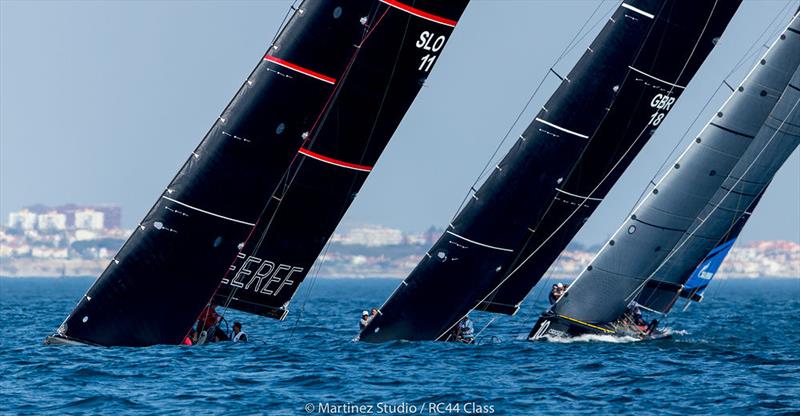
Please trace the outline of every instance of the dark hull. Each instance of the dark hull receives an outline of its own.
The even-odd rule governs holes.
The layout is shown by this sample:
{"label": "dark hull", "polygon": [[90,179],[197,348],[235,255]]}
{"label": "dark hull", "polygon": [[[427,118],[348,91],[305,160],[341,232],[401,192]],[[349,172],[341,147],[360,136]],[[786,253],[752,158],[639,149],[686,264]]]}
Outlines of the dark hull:
{"label": "dark hull", "polygon": [[528,336],[528,341],[546,341],[553,338],[562,339],[567,339],[587,335],[598,335],[622,338],[637,338],[641,340],[655,340],[671,338],[671,335],[663,330],[655,329],[649,333],[617,327],[606,324],[596,324],[578,321],[568,317],[555,315],[549,312],[540,317]]}

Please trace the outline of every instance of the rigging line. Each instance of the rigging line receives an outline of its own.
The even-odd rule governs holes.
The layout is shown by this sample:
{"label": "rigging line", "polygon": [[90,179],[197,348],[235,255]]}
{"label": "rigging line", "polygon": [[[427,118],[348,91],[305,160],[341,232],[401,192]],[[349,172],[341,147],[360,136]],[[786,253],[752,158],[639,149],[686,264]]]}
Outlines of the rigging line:
{"label": "rigging line", "polygon": [[[497,284],[481,302],[488,298],[493,299],[497,294],[499,288],[526,263],[557,233],[563,228],[566,224],[585,204],[593,195],[596,190],[600,187],[626,156],[647,130],[649,124],[643,128],[623,154],[589,194],[575,207],[572,213],[552,232],[546,238],[540,245]],[[667,83],[671,86],[667,94],[671,94],[691,59],[716,7],[716,1],[707,19],[706,24],[676,79],[676,83]],[[596,133],[603,125],[610,112],[606,112],[589,137],[588,142],[576,160],[580,163]],[[658,19],[654,19],[647,33],[642,39],[640,47],[632,61],[636,61],[640,55],[655,26]],[[522,249],[518,250],[517,254],[509,264],[513,265],[518,262],[534,235],[530,234],[522,245]],[[555,196],[550,202],[544,212],[539,218],[535,226],[530,228],[536,229],[541,223],[553,207],[556,201]],[[577,162],[564,178],[569,178],[578,166]],[[629,65],[623,84],[630,76],[633,68]],[[660,16],[666,3],[662,3],[661,7],[655,15]],[[614,105],[618,96],[615,96],[609,107]]]}
{"label": "rigging line", "polygon": [[[722,241],[722,239],[730,233],[741,218],[745,215],[751,203],[757,199],[766,189],[766,185],[765,188],[761,191],[746,205],[740,211],[736,208],[732,209],[734,213],[730,218],[728,227],[715,244],[715,249]],[[681,292],[683,291],[683,285],[681,285],[681,289],[677,291],[671,300],[670,304],[673,305],[679,300]],[[712,211],[713,210],[718,208],[722,210],[731,210],[722,207],[722,199],[718,204],[716,203],[712,204],[710,200],[706,205],[713,205]],[[738,202],[735,207],[739,207],[741,203],[745,200],[745,196],[741,195],[737,195]],[[696,288],[690,292],[686,302],[691,302],[691,297],[696,293],[699,288]],[[655,289],[648,296],[644,303],[648,303],[655,295]],[[706,254],[695,267],[699,267],[699,265],[706,261],[708,254]],[[732,171],[726,178],[726,180],[731,179]],[[656,288],[661,286],[661,284],[658,280]],[[740,177],[739,179],[743,182],[749,182]],[[690,272],[690,277],[694,271],[694,267]],[[700,226],[699,225],[695,231],[699,230]],[[731,190],[735,188],[734,185]]]}
{"label": "rigging line", "polygon": [[[544,241],[535,249],[519,264],[508,274],[482,299],[471,309],[473,309],[486,300],[491,297],[493,299],[496,295],[499,288],[518,271],[546,244],[565,226],[585,203],[588,199],[584,198],[580,203],[558,227],[546,237]],[[715,1],[708,15],[708,17],[701,32],[676,79],[676,84],[688,66],[706,30],[719,1]],[[647,125],[638,135],[629,147],[588,195],[587,198],[592,196],[597,190],[606,180],[622,161],[642,136],[647,129]],[[577,279],[566,289],[565,293],[569,291],[580,278],[580,274]],[[643,39],[648,39],[656,23],[652,24],[647,36]],[[661,8],[656,14],[658,17],[665,6],[663,3]],[[645,42],[643,41],[639,51],[637,53],[637,59],[643,47]],[[671,86],[667,94],[671,94],[675,87]],[[552,201],[544,215],[549,211],[552,206],[554,201]],[[518,257],[524,250],[524,245],[522,250],[520,250]],[[594,133],[590,137],[589,141],[594,137]],[[630,75],[630,69],[626,77]],[[583,151],[579,158],[583,157]],[[447,330],[452,329],[453,324]],[[602,124],[602,120],[598,127]],[[607,246],[605,244],[603,248]]]}
{"label": "rigging line", "polygon": [[[673,148],[656,171],[650,181],[652,185],[656,186],[655,181],[661,173],[685,139],[686,139],[700,118],[705,112],[723,85],[727,84],[727,81],[734,72],[746,61],[752,61],[752,59],[747,59],[757,52],[756,45],[762,43],[761,39],[768,33],[785,11],[789,3],[773,17],[771,22],[766,26],[762,32],[752,43],[749,49],[744,52],[740,58],[728,74],[724,77],[722,82],[708,99],[692,121],[687,127]],[[626,217],[632,215],[636,207],[648,193],[650,189],[650,186],[645,186]],[[779,25],[778,30],[781,30]]]}
{"label": "rigging line", "polygon": [[492,317],[492,318],[478,333],[474,335],[474,339],[476,339],[496,320],[496,316],[494,317]]}
{"label": "rigging line", "polygon": [[[362,39],[360,44],[356,46],[352,56],[347,64],[338,84],[333,89],[311,128],[308,132],[314,132],[323,115],[329,111],[333,101],[341,89],[349,75],[352,67],[360,51],[360,47],[370,36],[379,25],[383,18],[388,12],[388,8],[383,14],[369,30]],[[264,215],[270,206],[272,198],[269,198],[254,226],[243,243],[246,245],[250,240],[255,232]],[[267,232],[274,218],[274,213],[256,245],[256,251],[260,246],[266,237]],[[281,180],[281,183],[288,176],[294,163],[298,158],[299,153],[295,153]],[[224,273],[223,277],[208,302],[212,300],[222,285],[222,281],[229,275],[230,268]],[[234,287],[226,298],[226,310],[238,288]],[[273,191],[271,196],[274,196],[281,186],[280,182]],[[310,134],[304,140],[300,147],[308,141]],[[278,208],[284,198],[280,198]],[[230,264],[234,264],[236,259],[235,257]],[[300,160],[301,164],[305,160]]]}
{"label": "rigging line", "polygon": [[[170,182],[170,184],[174,182],[181,173],[185,167],[187,167],[195,155],[205,142],[205,138],[210,134],[217,125],[219,121],[219,116],[209,129],[201,142],[196,147],[182,167],[176,174]],[[297,0],[295,0],[284,18],[283,26],[279,28],[271,43],[273,46],[274,43],[286,29],[288,25],[288,21],[286,20],[286,16],[297,14],[297,10],[294,6]],[[248,83],[245,81],[235,95],[231,99],[222,112],[220,117],[225,114]],[[209,299],[206,305],[211,302],[221,286],[222,282],[229,272],[227,270]],[[249,80],[263,63],[263,58],[260,58],[258,63],[245,80]],[[256,221],[249,234],[248,240],[256,228],[258,221]],[[187,330],[184,338],[190,334],[194,324],[194,322]],[[158,205],[158,200],[152,207],[150,213]],[[198,321],[204,309],[203,309],[197,317]],[[236,257],[231,260],[231,264],[235,263]],[[128,244],[129,239],[123,246],[120,251]]]}
{"label": "rigging line", "polygon": [[[363,163],[367,150],[372,139],[389,92],[391,83],[394,77],[402,51],[402,46],[405,42],[412,18],[410,15],[405,26],[403,35],[397,47],[397,51],[391,73],[387,84],[371,130],[363,150],[360,161]],[[324,250],[324,252],[316,271],[312,278],[312,283],[307,291],[307,295],[302,306],[295,323],[295,327],[298,325],[307,301],[315,284],[322,266],[324,262],[331,243],[329,239]],[[343,215],[346,210],[347,202],[344,202],[340,209],[340,215]],[[358,178],[354,177],[349,189],[351,194]],[[294,326],[290,335],[294,333]]]}
{"label": "rigging line", "polygon": [[[659,265],[626,299],[630,299],[640,291],[648,281],[652,280],[654,276],[674,255],[680,249],[688,242],[711,215],[716,211],[717,207],[715,207],[703,218],[697,218],[701,223],[683,240],[679,246],[671,250],[667,257],[659,263]],[[784,125],[786,120],[783,120],[767,142],[761,149],[754,159],[750,162],[745,170],[740,176],[745,176],[755,164],[780,131]],[[738,178],[730,190],[726,191],[720,202],[724,201],[731,193],[734,188],[739,184],[742,178]],[[785,118],[788,119],[797,108],[800,103],[800,99],[797,100]]]}
{"label": "rigging line", "polygon": [[312,276],[310,284],[307,287],[301,306],[294,323],[289,333],[289,339],[293,339],[294,332],[299,325],[299,323],[304,313],[306,305],[316,284],[319,279],[319,274],[327,256],[331,243],[331,239],[329,239],[324,249],[321,257],[315,271]]}
{"label": "rigging line", "polygon": [[475,190],[490,166],[492,165],[499,152],[503,147],[511,133],[516,127],[543,85],[550,73],[565,55],[569,53],[571,46],[594,16],[599,8],[604,3],[601,1],[590,16],[584,22],[582,26],[563,50],[559,56],[541,78],[526,102],[498,143],[495,149],[478,175],[455,212],[450,222],[452,223],[456,218],[466,203],[470,198],[470,192]]}
{"label": "rigging line", "polygon": [[[591,264],[608,248],[608,241],[603,246],[593,258],[589,264]],[[631,212],[636,212],[653,194],[649,193]],[[664,173],[658,183],[655,184],[655,188],[662,183],[670,174],[674,170],[669,170]],[[565,293],[569,291],[581,278],[586,270],[585,267],[578,276],[578,278],[567,289]],[[678,158],[675,163],[679,163],[692,147],[688,146]],[[758,66],[754,66],[744,78],[742,82],[746,82]],[[768,50],[762,55],[762,59],[767,55],[777,42],[779,40],[776,38]],[[735,95],[731,93],[721,107],[724,108]],[[615,235],[620,232],[625,225],[624,221],[612,235]],[[698,135],[702,135],[709,125],[707,123]],[[786,27],[788,28],[794,20],[793,18]]]}

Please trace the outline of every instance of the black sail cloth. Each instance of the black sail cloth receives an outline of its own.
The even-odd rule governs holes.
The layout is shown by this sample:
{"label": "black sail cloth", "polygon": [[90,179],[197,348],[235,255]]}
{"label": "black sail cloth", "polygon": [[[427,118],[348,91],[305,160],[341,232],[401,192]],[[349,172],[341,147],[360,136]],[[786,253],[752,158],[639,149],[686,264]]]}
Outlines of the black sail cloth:
{"label": "black sail cloth", "polygon": [[139,346],[179,343],[212,295],[255,224],[267,201],[303,142],[307,131],[312,130],[341,78],[356,54],[358,45],[369,31],[365,17],[371,16],[380,4],[376,0],[344,1],[305,0],[300,5],[252,73],[119,252],[54,335],[54,339],[101,345]]}
{"label": "black sail cloth", "polygon": [[[796,70],[793,77],[780,95],[780,99],[752,142],[715,193],[707,202],[689,227],[675,244],[668,258],[653,272],[648,281],[637,297],[637,302],[660,312],[668,312],[692,272],[720,242],[732,243],[749,217],[746,212],[752,212],[758,200],[778,170],[797,147],[800,140],[800,70]],[[677,187],[669,194],[674,194],[676,198],[685,199],[685,187]],[[734,227],[740,229],[733,235],[729,234]],[[795,51],[800,57],[800,41]],[[662,196],[666,197],[667,190],[662,188]],[[668,243],[660,240],[658,244]]]}
{"label": "black sail cloth", "polygon": [[[396,339],[431,340],[441,336],[469,311],[485,300],[493,302],[489,310],[510,313],[541,276],[531,272],[521,273],[511,301],[489,296],[509,275],[512,266],[525,257],[538,238],[547,238],[566,217],[571,218],[562,234],[557,234],[551,241],[566,244],[614,181],[659,125],[713,47],[739,5],[738,1],[702,1],[696,2],[647,0],[626,2],[621,5],[551,98],[494,171],[410,275],[380,309],[380,313],[360,335],[361,340],[375,342]],[[553,245],[535,259],[545,270],[562,250]]]}
{"label": "black sail cloth", "polygon": [[[797,102],[800,94],[789,85],[796,78],[800,57],[800,20],[796,17],[733,94],[652,191],[639,205],[563,296],[537,324],[531,334],[542,335],[550,331],[579,333],[583,324],[600,326],[616,321],[637,294],[644,294],[639,300],[652,309],[667,311],[676,297],[686,272],[697,265],[739,213],[759,195],[784,158],[781,154],[793,147],[798,123]],[[724,196],[732,193],[749,194],[747,202]],[[730,218],[715,214],[726,211],[734,215]],[[756,155],[766,152],[767,158],[758,161]],[[671,258],[682,259],[679,263],[671,263]],[[651,280],[656,286],[646,286]]]}
{"label": "black sail cloth", "polygon": [[284,178],[275,190],[253,234],[239,254],[216,295],[217,302],[232,308],[282,320],[288,312],[287,305],[310,269],[358,192],[423,85],[443,50],[459,18],[468,4],[467,0],[423,0],[402,2],[383,0],[370,19],[373,23],[367,39],[359,45],[358,57],[338,87],[333,101],[317,128],[291,164]]}

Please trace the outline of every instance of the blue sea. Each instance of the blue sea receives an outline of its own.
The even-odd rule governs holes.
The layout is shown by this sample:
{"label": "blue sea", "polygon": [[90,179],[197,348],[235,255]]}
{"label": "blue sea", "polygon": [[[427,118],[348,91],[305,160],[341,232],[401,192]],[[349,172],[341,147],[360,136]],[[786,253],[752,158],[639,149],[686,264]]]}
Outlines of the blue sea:
{"label": "blue sea", "polygon": [[[292,303],[290,314],[284,322],[230,312],[226,319],[242,321],[253,342],[245,344],[220,343],[197,347],[160,346],[140,349],[61,346],[44,346],[41,341],[60,324],[91,283],[91,279],[29,279],[0,279],[1,342],[0,353],[0,414],[184,414],[188,415],[225,414],[523,414],[800,414],[800,279],[732,281],[717,281],[708,291],[706,300],[670,317],[668,324],[675,336],[668,340],[621,343],[594,341],[563,343],[528,342],[523,339],[544,304],[542,299],[528,300],[518,317],[500,317],[480,334],[485,343],[474,346],[427,342],[395,342],[378,345],[351,342],[357,331],[360,310],[379,305],[392,291],[399,281],[374,279],[319,280],[307,282]],[[473,314],[478,331],[489,322],[489,315]]]}

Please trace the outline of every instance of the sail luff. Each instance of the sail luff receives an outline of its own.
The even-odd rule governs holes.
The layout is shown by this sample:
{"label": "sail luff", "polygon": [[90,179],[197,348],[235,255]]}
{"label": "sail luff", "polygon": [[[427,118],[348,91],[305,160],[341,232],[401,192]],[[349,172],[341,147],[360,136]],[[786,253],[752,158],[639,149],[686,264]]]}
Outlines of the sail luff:
{"label": "sail luff", "polygon": [[[800,61],[800,38],[796,32],[799,24],[796,16],[738,88],[659,182],[653,190],[638,206],[631,217],[624,222],[589,265],[552,309],[553,314],[591,323],[605,323],[614,321],[621,315],[634,293],[641,291],[666,260],[673,256],[682,238],[693,230],[692,225],[738,164],[747,152],[762,153],[764,144],[771,141],[776,130],[763,126],[769,117],[785,121],[792,113],[795,97],[788,85],[795,75]],[[675,291],[680,290],[678,282],[665,282]],[[662,304],[667,310],[670,304]],[[753,163],[751,157],[746,163]]]}
{"label": "sail luff", "polygon": [[321,119],[317,129],[299,151],[260,219],[254,237],[246,243],[216,297],[220,303],[229,304],[231,308],[279,319],[285,318],[289,303],[371,171],[447,45],[459,18],[468,4],[467,0],[441,2],[432,0],[409,2],[381,0],[380,6],[368,20],[371,32],[358,47],[358,56],[337,89],[335,98]]}
{"label": "sail luff", "polygon": [[235,257],[240,244],[251,231],[269,195],[264,189],[273,189],[302,142],[302,135],[316,118],[364,32],[359,19],[370,11],[371,2],[361,1],[343,9],[335,4],[319,0],[305,0],[288,21],[254,70],[122,248],[58,330],[56,337],[89,344],[134,346],[179,343],[219,284],[220,276]]}
{"label": "sail luff", "polygon": [[[619,166],[622,170],[664,118],[711,49],[738,6],[739,2],[728,2],[717,7],[714,2],[652,1],[625,2],[647,15],[623,6],[618,8],[597,37],[515,144],[409,276],[381,308],[380,313],[360,335],[362,341],[380,341],[395,339],[436,339],[490,294],[508,275],[515,257],[520,254],[531,234],[544,232],[544,238],[551,234],[537,225],[553,203],[566,204],[570,213],[578,206],[596,207],[594,196],[576,188],[563,188],[576,176],[586,177],[593,156],[585,150],[590,147],[599,151],[598,159],[612,158],[615,165],[618,153],[629,155]],[[514,302],[502,302],[495,311],[513,313],[516,309]],[[590,170],[606,173],[607,161]],[[524,297],[526,289],[514,294]]]}

